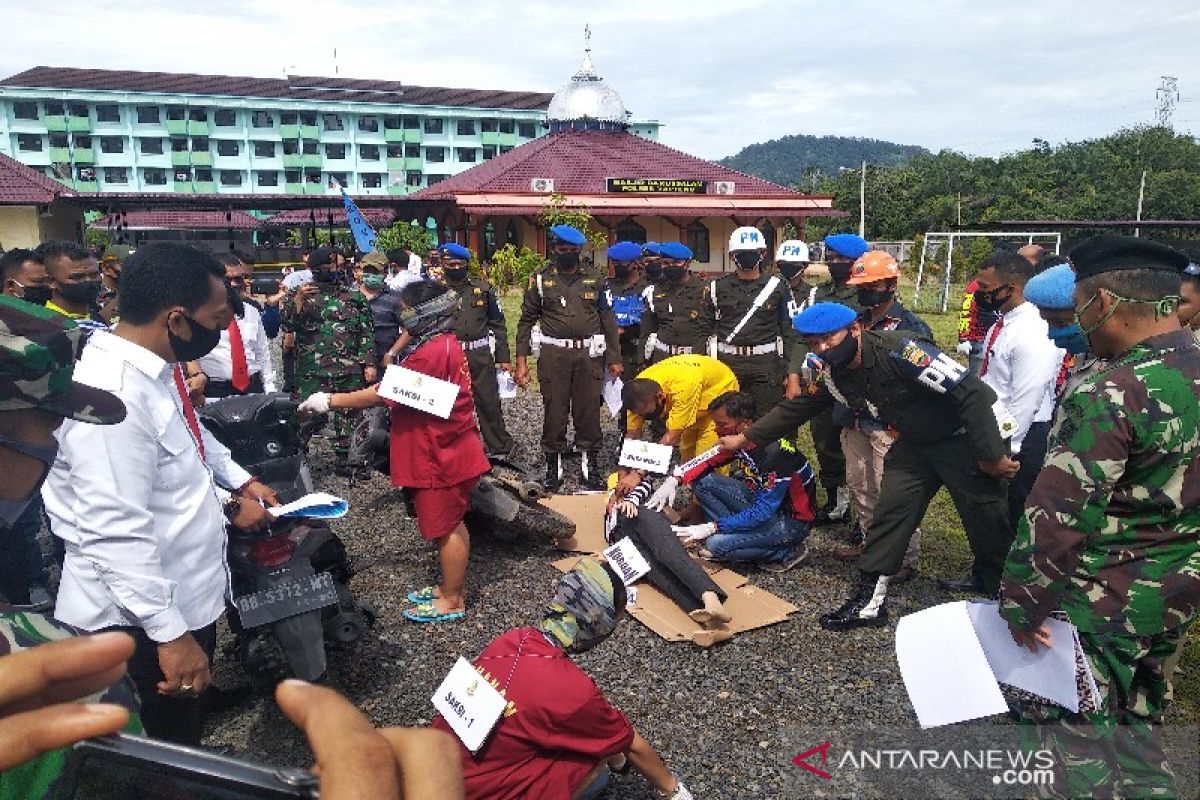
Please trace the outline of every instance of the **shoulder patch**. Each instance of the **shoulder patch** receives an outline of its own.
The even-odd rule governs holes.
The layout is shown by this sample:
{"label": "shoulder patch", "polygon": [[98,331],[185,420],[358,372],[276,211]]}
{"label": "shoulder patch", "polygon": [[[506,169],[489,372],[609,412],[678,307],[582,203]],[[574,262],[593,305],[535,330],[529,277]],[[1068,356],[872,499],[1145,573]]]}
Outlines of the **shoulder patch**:
{"label": "shoulder patch", "polygon": [[966,368],[935,347],[907,338],[899,351],[889,353],[906,377],[939,394],[945,394],[963,381],[969,372]]}

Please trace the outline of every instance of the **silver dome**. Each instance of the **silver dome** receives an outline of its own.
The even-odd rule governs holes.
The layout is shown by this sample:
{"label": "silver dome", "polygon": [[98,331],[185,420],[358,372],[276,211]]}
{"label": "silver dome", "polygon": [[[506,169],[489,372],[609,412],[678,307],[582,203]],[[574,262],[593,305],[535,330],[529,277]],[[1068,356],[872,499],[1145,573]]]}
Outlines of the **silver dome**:
{"label": "silver dome", "polygon": [[548,107],[547,122],[599,121],[623,126],[627,125],[628,113],[618,93],[594,72],[589,48],[585,53],[584,61],[580,69],[567,84],[554,95]]}

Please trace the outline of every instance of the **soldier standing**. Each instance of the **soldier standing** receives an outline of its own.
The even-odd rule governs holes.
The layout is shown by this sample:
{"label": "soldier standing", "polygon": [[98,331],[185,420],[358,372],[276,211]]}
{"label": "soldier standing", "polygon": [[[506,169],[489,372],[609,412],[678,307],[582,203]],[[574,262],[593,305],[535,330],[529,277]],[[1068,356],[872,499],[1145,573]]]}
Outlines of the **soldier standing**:
{"label": "soldier standing", "polygon": [[610,246],[607,251],[608,260],[613,264],[614,276],[608,280],[608,298],[613,310],[619,332],[620,354],[625,372],[635,372],[642,366],[642,325],[644,305],[643,295],[647,287],[638,268],[642,255],[642,247],[634,242],[622,241]]}
{"label": "soldier standing", "polygon": [[1174,310],[1187,257],[1161,244],[1128,237],[1102,236],[1084,241],[1070,252],[1077,279],[1074,292],[1076,318],[1096,355],[1108,360],[1063,397],[1051,436],[1051,449],[1028,500],[1003,572],[1000,613],[1008,622],[1014,640],[1032,650],[1052,643],[1043,624],[1050,612],[1060,608],[1075,627],[1102,698],[1096,710],[1075,714],[1059,707],[1025,704],[1025,718],[1040,723],[1042,746],[1056,752],[1055,796],[1178,797],[1159,733],[1174,665],[1200,609],[1200,440],[1200,351],[1190,331],[1181,329]]}
{"label": "soldier standing", "polygon": [[545,484],[548,491],[557,491],[562,481],[562,454],[565,449],[568,418],[574,423],[576,445],[582,453],[583,484],[590,489],[603,489],[604,483],[597,456],[602,439],[599,415],[605,364],[612,379],[622,375],[616,320],[604,290],[604,280],[599,274],[580,268],[580,252],[587,240],[583,233],[569,225],[552,226],[554,264],[535,273],[524,296],[517,331],[516,383],[524,387],[531,381],[527,358],[533,353],[533,327],[540,323],[538,364],[544,415],[541,443],[547,462]]}
{"label": "soldier standing", "polygon": [[790,355],[793,338],[788,310],[788,290],[785,282],[777,276],[764,276],[762,269],[766,246],[763,234],[754,227],[740,227],[733,232],[729,241],[729,250],[737,271],[710,281],[701,313],[702,326],[711,338],[708,354],[727,364],[737,377],[741,391],[751,394],[760,413],[766,413],[783,398],[783,367]]}
{"label": "soldier standing", "polygon": [[454,331],[463,349],[471,375],[473,398],[484,444],[489,456],[509,456],[515,444],[505,425],[497,380],[497,370],[512,372],[506,321],[493,286],[483,279],[469,276],[467,266],[473,254],[465,246],[447,242],[439,247],[444,284],[459,294],[461,300]]}
{"label": "soldier standing", "polygon": [[646,362],[653,365],[674,355],[703,354],[706,335],[701,318],[705,292],[705,283],[691,273],[689,268],[692,257],[692,250],[681,244],[668,244],[663,247],[671,254],[665,257],[664,274],[662,280],[650,287],[646,295],[646,310],[643,320]]}
{"label": "soldier standing", "polygon": [[[282,306],[282,330],[294,336],[295,378],[298,395],[305,397],[319,391],[331,393],[353,391],[375,380],[377,376],[372,315],[363,295],[346,287],[335,270],[335,255],[333,249],[321,247],[311,252],[308,263],[314,281],[302,284]],[[341,474],[348,474],[352,469],[347,460],[354,415],[339,414],[333,419],[335,468]]]}

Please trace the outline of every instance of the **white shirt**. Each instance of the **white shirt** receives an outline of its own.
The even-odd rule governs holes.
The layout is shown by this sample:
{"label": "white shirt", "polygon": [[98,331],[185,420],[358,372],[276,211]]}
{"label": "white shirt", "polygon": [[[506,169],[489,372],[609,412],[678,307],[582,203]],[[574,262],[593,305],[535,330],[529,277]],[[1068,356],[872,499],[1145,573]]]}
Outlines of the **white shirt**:
{"label": "white shirt", "polygon": [[1025,302],[1002,315],[1003,323],[993,343],[992,337],[998,322],[990,328],[983,342],[992,344],[985,355],[988,370],[980,376],[995,392],[999,400],[1017,422],[1010,442],[1012,455],[1018,454],[1030,427],[1035,422],[1050,421],[1054,406],[1054,387],[1065,352],[1054,345],[1047,335],[1048,326],[1032,303]]}
{"label": "white shirt", "polygon": [[[265,392],[273,392],[277,391],[275,370],[270,355],[269,340],[262,322],[261,313],[251,304],[245,303],[243,317],[234,318],[241,334],[246,357],[248,372],[250,376],[261,373]],[[228,330],[223,330],[218,345],[207,355],[197,360],[201,370],[213,380],[229,381],[232,376],[232,359],[229,334]]]}
{"label": "white shirt", "polygon": [[66,420],[57,432],[60,449],[42,490],[53,533],[65,541],[66,555],[55,613],[56,619],[89,631],[116,625],[141,627],[154,642],[166,642],[215,621],[224,610],[229,578],[225,560],[226,534],[222,502],[229,494],[217,486],[239,488],[252,477],[232,460],[230,452],[200,425],[208,464],[202,459],[184,415],[172,374],[175,367],[147,349],[107,332],[94,332],[75,370],[76,379],[119,395],[129,412],[124,421],[115,425],[93,425]]}

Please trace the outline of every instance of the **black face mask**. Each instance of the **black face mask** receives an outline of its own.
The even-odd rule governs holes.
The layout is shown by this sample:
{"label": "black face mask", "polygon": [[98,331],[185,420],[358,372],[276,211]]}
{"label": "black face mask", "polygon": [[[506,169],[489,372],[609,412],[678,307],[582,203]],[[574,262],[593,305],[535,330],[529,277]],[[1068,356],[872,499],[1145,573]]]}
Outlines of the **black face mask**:
{"label": "black face mask", "polygon": [[856,356],[858,352],[858,342],[853,335],[848,333],[841,343],[823,352],[820,357],[832,366],[844,367],[850,363]]}
{"label": "black face mask", "polygon": [[565,252],[556,254],[556,264],[559,270],[566,272],[571,272],[578,268],[580,261],[580,254],[577,252]]}
{"label": "black face mask", "polygon": [[664,269],[661,264],[653,263],[646,265],[644,269],[647,280],[652,283],[658,282],[663,277]]}
{"label": "black face mask", "polygon": [[37,305],[44,305],[52,299],[52,291],[50,287],[43,285],[32,286],[24,287],[22,298],[27,302]]}
{"label": "black face mask", "polygon": [[667,280],[676,283],[682,281],[686,275],[688,270],[687,267],[680,267],[672,266],[663,268],[663,273]]}
{"label": "black face mask", "polygon": [[761,260],[761,256],[759,252],[751,250],[744,250],[733,253],[733,257],[738,269],[743,270],[752,270],[756,268]]}
{"label": "black face mask", "polygon": [[444,277],[449,281],[460,282],[466,279],[468,272],[468,268],[449,268],[443,268]]}
{"label": "black face mask", "polygon": [[98,280],[79,283],[67,283],[59,285],[58,292],[64,299],[71,303],[81,305],[91,305],[96,301],[102,289],[102,283]]}
{"label": "black face mask", "polygon": [[858,304],[865,308],[872,308],[886,303],[892,300],[895,295],[895,290],[880,290],[860,289],[857,293]]}
{"label": "black face mask", "polygon": [[614,265],[614,277],[620,280],[626,280],[632,272],[632,268],[627,265]]}
{"label": "black face mask", "polygon": [[171,349],[179,362],[194,361],[208,354],[216,347],[220,340],[220,330],[207,328],[184,313],[183,318],[188,322],[191,339],[185,340],[178,336],[168,327],[168,338]]}
{"label": "black face mask", "polygon": [[244,316],[245,304],[239,292],[238,288],[227,282],[226,284],[227,290],[227,299],[236,316],[240,317]]}
{"label": "black face mask", "polygon": [[827,262],[827,266],[829,270],[832,280],[837,283],[843,283],[850,278],[853,262]]}
{"label": "black face mask", "polygon": [[[985,312],[996,312],[1012,297],[1012,286],[1001,286],[989,291],[976,290],[973,295],[976,304],[979,309]],[[1000,295],[1007,290],[1003,297]]]}
{"label": "black face mask", "polygon": [[803,271],[805,264],[795,263],[780,262],[778,265],[779,274],[786,280],[790,282]]}

